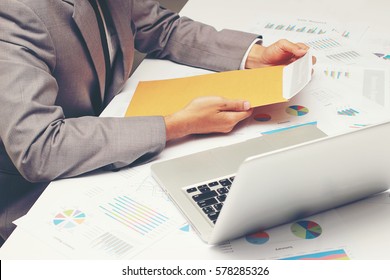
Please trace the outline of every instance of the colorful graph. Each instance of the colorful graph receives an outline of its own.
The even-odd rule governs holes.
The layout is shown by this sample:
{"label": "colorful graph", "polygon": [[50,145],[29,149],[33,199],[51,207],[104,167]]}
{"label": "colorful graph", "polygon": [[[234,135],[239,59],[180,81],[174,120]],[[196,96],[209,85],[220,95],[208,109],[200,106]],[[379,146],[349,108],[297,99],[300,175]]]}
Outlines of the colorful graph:
{"label": "colorful graph", "polygon": [[307,45],[308,45],[314,49],[317,50],[325,50],[340,47],[341,45],[340,43],[330,38],[326,38],[322,39],[319,39],[308,42]]}
{"label": "colorful graph", "polygon": [[86,217],[85,213],[79,210],[75,209],[69,209],[59,213],[54,217],[53,222],[54,225],[60,228],[70,229],[75,227],[81,224],[85,221]]}
{"label": "colorful graph", "polygon": [[390,60],[390,54],[376,53],[373,54],[380,58],[383,58],[385,60]]}
{"label": "colorful graph", "polygon": [[326,77],[330,77],[334,79],[349,78],[350,78],[350,73],[348,72],[328,70],[324,70],[324,73]]}
{"label": "colorful graph", "polygon": [[295,25],[289,25],[286,29],[286,31],[294,31],[295,27],[297,26]]}
{"label": "colorful graph", "polygon": [[313,121],[315,122],[311,122],[300,124],[290,126],[276,129],[263,132],[261,132],[261,134],[266,135],[272,134],[287,130],[292,129],[303,126],[312,125],[317,125],[317,121]]}
{"label": "colorful graph", "polygon": [[285,26],[282,24],[278,25],[274,28],[277,30],[283,30]]}
{"label": "colorful graph", "polygon": [[311,27],[307,26],[299,26],[298,28],[296,24],[283,24],[267,23],[263,28],[270,29],[281,31],[295,32],[313,34],[319,34],[317,35],[325,34],[327,31],[318,27],[318,26]]}
{"label": "colorful graph", "polygon": [[290,105],[287,109],[286,107],[286,113],[288,113],[290,115],[297,116],[301,116],[306,115],[309,111],[309,109],[303,106],[299,105],[295,105],[291,106]]}
{"label": "colorful graph", "polygon": [[259,122],[266,122],[270,120],[271,120],[271,116],[269,114],[259,113],[260,114],[256,114],[254,117],[254,121],[255,120]]}
{"label": "colorful graph", "polygon": [[291,257],[285,258],[280,259],[282,260],[351,260],[343,249],[338,249],[340,250],[334,250],[321,252],[308,254]]}
{"label": "colorful graph", "polygon": [[169,219],[169,218],[163,215],[148,207],[141,204],[126,196],[120,196],[115,198],[114,198],[112,203],[108,203],[106,206],[100,206],[100,208],[107,216],[116,221],[122,224],[137,233],[142,235],[146,235],[155,231],[162,227]]}
{"label": "colorful graph", "polygon": [[354,51],[345,51],[347,52],[343,52],[331,54],[326,56],[328,58],[334,61],[339,62],[347,63],[351,62],[355,60],[361,56],[360,54]]}
{"label": "colorful graph", "polygon": [[354,124],[350,125],[350,128],[356,128],[357,129],[365,127],[369,125],[370,124]]}
{"label": "colorful graph", "polygon": [[257,245],[261,245],[267,243],[270,237],[269,236],[267,232],[261,231],[263,232],[260,232],[248,235],[245,237],[246,241],[252,244]]}
{"label": "colorful graph", "polygon": [[315,222],[311,221],[303,220],[292,224],[291,226],[291,230],[294,235],[300,238],[305,239],[313,239],[319,237],[322,233],[322,229],[320,225]]}
{"label": "colorful graph", "polygon": [[345,31],[342,33],[342,37],[347,38],[351,37],[350,36],[350,32],[349,31]]}
{"label": "colorful graph", "polygon": [[338,110],[337,113],[338,115],[349,116],[355,116],[360,113],[356,110],[352,108],[348,108],[346,109]]}
{"label": "colorful graph", "polygon": [[383,58],[385,55],[386,54],[380,53],[375,53],[373,54],[380,58]]}

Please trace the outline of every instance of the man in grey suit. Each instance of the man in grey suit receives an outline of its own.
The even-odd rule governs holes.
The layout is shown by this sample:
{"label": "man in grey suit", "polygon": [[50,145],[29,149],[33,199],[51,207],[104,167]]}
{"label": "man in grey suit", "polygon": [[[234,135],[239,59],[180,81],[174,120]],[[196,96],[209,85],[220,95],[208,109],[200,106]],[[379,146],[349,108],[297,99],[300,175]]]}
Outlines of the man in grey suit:
{"label": "man in grey suit", "polygon": [[255,43],[258,35],[229,30],[217,31],[211,27],[188,19],[163,8],[154,0],[0,0],[0,235],[4,240],[10,235],[14,227],[12,221],[26,213],[50,181],[59,178],[71,177],[102,168],[110,170],[127,166],[136,161],[144,161],[156,155],[164,148],[167,141],[191,134],[218,132],[227,134],[238,122],[251,115],[250,104],[244,100],[227,100],[220,97],[207,97],[194,100],[186,108],[170,116],[160,116],[121,118],[101,118],[97,117],[114,96],[118,94],[129,77],[135,49],[157,58],[168,59],[180,63],[218,71],[286,64],[304,55],[307,50],[307,46],[282,40],[268,47]]}

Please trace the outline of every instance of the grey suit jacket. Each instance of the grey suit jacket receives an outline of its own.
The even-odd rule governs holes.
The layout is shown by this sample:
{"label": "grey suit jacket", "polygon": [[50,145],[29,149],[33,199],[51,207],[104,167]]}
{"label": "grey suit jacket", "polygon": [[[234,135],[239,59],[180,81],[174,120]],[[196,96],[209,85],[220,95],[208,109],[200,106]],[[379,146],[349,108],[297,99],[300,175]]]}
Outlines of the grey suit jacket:
{"label": "grey suit jacket", "polygon": [[[54,179],[75,176],[104,167],[109,168],[123,167],[143,157],[150,157],[160,152],[165,147],[165,125],[161,116],[125,118],[100,118],[96,117],[115,95],[119,93],[128,77],[132,66],[134,48],[158,58],[168,59],[181,63],[218,71],[238,69],[245,52],[257,35],[227,30],[217,31],[211,27],[178,15],[160,7],[158,3],[151,0],[106,0],[120,44],[114,61],[112,83],[105,93],[105,65],[97,22],[92,8],[87,0],[0,0],[0,200],[1,215],[14,202],[10,190],[25,184],[24,192],[36,186],[27,182],[48,182]],[[17,194],[16,201],[23,195]]]}

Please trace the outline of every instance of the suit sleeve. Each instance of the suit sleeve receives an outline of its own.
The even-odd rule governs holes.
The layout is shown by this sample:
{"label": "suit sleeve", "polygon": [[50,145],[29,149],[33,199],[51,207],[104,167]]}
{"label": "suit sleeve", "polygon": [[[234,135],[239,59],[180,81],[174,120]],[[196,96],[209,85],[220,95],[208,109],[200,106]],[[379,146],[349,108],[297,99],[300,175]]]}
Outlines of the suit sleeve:
{"label": "suit sleeve", "polygon": [[49,33],[40,19],[32,10],[17,1],[3,0],[0,5],[0,148],[6,152],[0,160],[0,169],[12,172],[17,172],[6,166],[8,161],[24,177],[31,182],[50,181],[54,179],[74,176],[103,167],[121,167],[129,164],[141,157],[153,156],[161,151],[165,145],[165,125],[162,117],[128,118],[102,118],[90,116],[75,118],[66,118],[62,109],[56,102],[58,95],[58,86],[52,74],[56,67],[56,51]]}
{"label": "suit sleeve", "polygon": [[168,59],[180,63],[192,66],[204,68],[216,71],[234,70],[239,69],[242,60],[248,48],[259,35],[231,30],[225,30],[217,31],[214,27],[197,22],[185,17],[181,17],[177,14],[163,8],[156,2],[152,0],[134,0],[131,10],[133,22],[135,26],[135,45],[138,50],[142,52],[148,53],[154,57]]}

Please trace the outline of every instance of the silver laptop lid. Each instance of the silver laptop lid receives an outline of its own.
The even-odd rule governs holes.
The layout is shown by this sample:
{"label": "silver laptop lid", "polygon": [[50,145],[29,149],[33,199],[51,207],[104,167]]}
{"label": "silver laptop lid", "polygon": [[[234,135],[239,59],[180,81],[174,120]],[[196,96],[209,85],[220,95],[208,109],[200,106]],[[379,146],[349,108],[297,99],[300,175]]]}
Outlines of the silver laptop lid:
{"label": "silver laptop lid", "polygon": [[310,142],[249,158],[241,165],[210,238],[208,242],[212,244],[218,243],[256,231],[268,228],[363,198],[372,194],[387,190],[389,185],[390,153],[390,122],[380,124],[362,129],[357,131]]}

